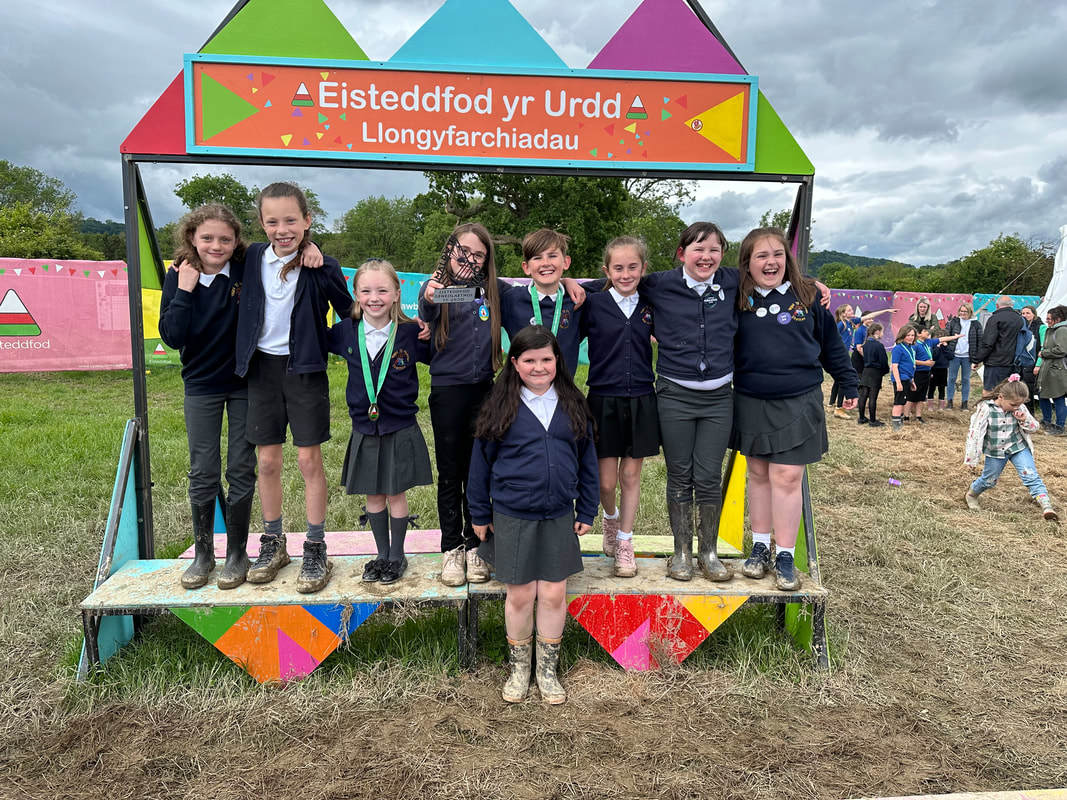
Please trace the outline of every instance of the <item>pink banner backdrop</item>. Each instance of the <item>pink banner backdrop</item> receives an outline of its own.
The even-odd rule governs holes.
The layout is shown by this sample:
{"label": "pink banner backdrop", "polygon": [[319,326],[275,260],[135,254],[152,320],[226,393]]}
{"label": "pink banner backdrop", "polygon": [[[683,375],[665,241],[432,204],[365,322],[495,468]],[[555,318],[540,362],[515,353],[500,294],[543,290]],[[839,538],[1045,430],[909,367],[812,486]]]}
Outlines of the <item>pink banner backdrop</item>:
{"label": "pink banner backdrop", "polygon": [[131,369],[132,363],[126,265],[122,262],[70,261],[48,261],[24,259],[0,259],[0,372]]}
{"label": "pink banner backdrop", "polygon": [[[888,291],[836,289],[831,289],[831,312],[835,312],[838,307],[847,302],[853,309],[860,316],[882,309],[894,308],[893,293]],[[896,314],[884,313],[874,319],[883,325],[884,329],[881,341],[886,345],[887,349],[892,347],[897,323],[895,319]]]}
{"label": "pink banner backdrop", "polygon": [[895,317],[898,326],[906,323],[909,316],[914,312],[920,298],[925,297],[929,300],[932,312],[939,321],[943,330],[950,316],[956,316],[960,305],[971,305],[973,300],[972,295],[968,294],[925,294],[910,292],[896,292],[894,296],[894,304],[898,311]]}

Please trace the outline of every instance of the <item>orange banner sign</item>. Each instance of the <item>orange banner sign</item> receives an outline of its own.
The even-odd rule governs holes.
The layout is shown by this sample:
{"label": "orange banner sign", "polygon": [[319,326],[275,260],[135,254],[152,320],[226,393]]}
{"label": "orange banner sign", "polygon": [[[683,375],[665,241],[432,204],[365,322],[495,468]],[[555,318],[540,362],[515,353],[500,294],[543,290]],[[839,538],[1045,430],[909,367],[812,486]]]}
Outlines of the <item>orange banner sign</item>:
{"label": "orange banner sign", "polygon": [[270,62],[244,57],[186,55],[187,152],[480,165],[491,164],[734,171],[753,170],[757,79],[753,76],[711,76],[589,71],[487,74],[356,62],[318,62],[308,65],[282,59]]}

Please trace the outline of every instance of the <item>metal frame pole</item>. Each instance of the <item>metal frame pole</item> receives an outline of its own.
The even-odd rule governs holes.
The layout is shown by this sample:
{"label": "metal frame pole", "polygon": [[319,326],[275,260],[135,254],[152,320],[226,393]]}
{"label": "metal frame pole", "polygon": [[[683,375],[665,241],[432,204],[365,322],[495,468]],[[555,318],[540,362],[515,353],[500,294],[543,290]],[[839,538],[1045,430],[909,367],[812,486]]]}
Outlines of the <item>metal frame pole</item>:
{"label": "metal frame pole", "polygon": [[125,154],[122,159],[122,174],[126,238],[126,254],[130,320],[130,328],[135,415],[139,422],[138,443],[134,465],[140,559],[154,558],[154,538],[150,463],[146,369],[144,350],[144,329],[141,299],[142,292],[139,217],[139,195],[140,177],[136,163]]}

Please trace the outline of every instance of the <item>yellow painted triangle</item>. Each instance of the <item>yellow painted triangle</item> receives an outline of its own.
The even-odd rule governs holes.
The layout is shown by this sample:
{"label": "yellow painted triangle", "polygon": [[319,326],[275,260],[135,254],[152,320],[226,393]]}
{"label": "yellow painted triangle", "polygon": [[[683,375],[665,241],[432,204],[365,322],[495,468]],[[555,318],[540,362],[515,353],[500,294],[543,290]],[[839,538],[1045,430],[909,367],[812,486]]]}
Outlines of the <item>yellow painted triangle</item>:
{"label": "yellow painted triangle", "polygon": [[328,77],[329,73],[327,72],[320,72],[320,74],[323,80],[324,80]]}
{"label": "yellow painted triangle", "polygon": [[636,133],[636,123],[632,123],[629,125],[625,126],[624,130],[625,130],[632,133]]}
{"label": "yellow painted triangle", "polygon": [[674,597],[711,633],[718,627],[747,600],[747,596],[684,596],[678,595]]}
{"label": "yellow painted triangle", "polygon": [[284,145],[287,147],[294,136],[291,134],[285,134],[280,137]]}
{"label": "yellow painted triangle", "polygon": [[747,467],[745,457],[738,453],[735,457],[732,469],[728,478],[720,519],[719,533],[720,539],[735,548],[738,552],[743,552],[745,499]]}
{"label": "yellow painted triangle", "polygon": [[258,88],[254,87],[253,86],[251,90],[253,94],[254,94],[258,92]]}
{"label": "yellow painted triangle", "polygon": [[321,132],[317,132],[316,135],[318,139],[322,139],[324,134]]}
{"label": "yellow painted triangle", "polygon": [[687,120],[685,124],[735,158],[741,158],[744,103],[744,93],[740,92],[734,96],[714,106]]}

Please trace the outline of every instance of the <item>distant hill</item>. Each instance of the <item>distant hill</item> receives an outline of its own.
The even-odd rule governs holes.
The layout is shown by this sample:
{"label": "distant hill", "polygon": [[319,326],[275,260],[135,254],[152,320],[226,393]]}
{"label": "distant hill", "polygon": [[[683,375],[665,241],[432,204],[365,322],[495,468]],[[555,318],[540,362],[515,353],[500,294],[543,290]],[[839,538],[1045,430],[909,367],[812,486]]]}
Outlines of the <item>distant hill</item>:
{"label": "distant hill", "polygon": [[79,228],[79,232],[89,234],[123,234],[125,229],[124,223],[113,221],[114,220],[101,221],[94,218],[88,218],[81,221]]}
{"label": "distant hill", "polygon": [[[818,275],[822,266],[831,262],[843,263],[857,267],[869,267],[888,263],[891,259],[865,257],[832,250],[813,251],[809,254],[808,269],[811,274]],[[915,265],[903,264],[903,266],[911,267]]]}

